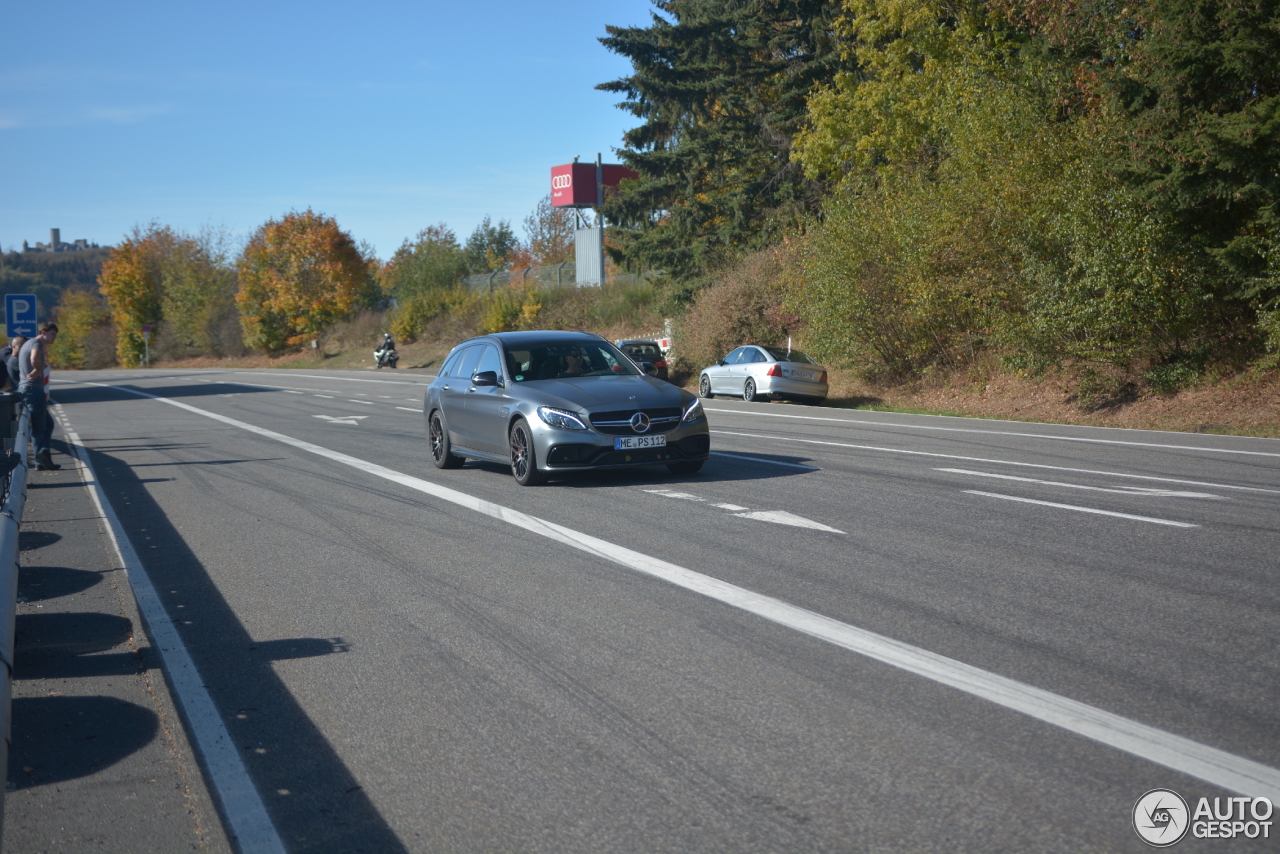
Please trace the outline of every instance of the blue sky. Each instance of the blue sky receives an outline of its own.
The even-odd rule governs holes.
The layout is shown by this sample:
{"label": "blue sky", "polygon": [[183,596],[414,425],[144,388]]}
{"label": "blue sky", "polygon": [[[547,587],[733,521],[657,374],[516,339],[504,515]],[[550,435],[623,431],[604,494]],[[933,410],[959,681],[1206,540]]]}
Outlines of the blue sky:
{"label": "blue sky", "polygon": [[0,191],[0,247],[6,250],[49,240],[49,228],[60,227],[62,239],[114,244],[135,226],[155,221],[189,233],[211,225],[242,239],[268,219],[308,207],[333,217],[357,240],[369,241],[384,260],[420,228],[444,221],[464,240],[485,215],[508,220],[522,236],[522,221],[549,190],[549,167],[604,152],[606,163],[636,119],[613,105],[620,99],[593,86],[630,73],[628,63],[598,43],[607,25],[645,25],[650,19],[650,0],[487,2],[255,2],[179,3],[148,0],[41,3],[21,0],[6,5],[6,47],[0,54],[0,152],[6,175]]}

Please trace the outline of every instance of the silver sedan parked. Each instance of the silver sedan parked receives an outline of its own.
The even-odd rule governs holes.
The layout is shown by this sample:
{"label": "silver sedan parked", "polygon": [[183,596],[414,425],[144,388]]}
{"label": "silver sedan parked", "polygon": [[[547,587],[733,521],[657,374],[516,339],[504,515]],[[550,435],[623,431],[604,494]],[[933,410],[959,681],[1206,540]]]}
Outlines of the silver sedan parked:
{"label": "silver sedan parked", "polygon": [[635,363],[602,337],[582,332],[547,331],[502,333],[470,339],[455,347],[428,388],[423,408],[433,464],[442,469],[460,466],[466,457],[509,464],[520,485],[534,485],[556,472],[661,464],[676,474],[697,473],[709,455],[710,439],[708,421],[695,395],[642,373]]}
{"label": "silver sedan parked", "polygon": [[740,396],[748,402],[762,398],[775,399],[792,399],[813,404],[821,403],[828,394],[827,371],[806,354],[798,350],[754,345],[745,345],[734,350],[714,365],[702,370],[699,383],[701,397],[708,398],[721,394]]}

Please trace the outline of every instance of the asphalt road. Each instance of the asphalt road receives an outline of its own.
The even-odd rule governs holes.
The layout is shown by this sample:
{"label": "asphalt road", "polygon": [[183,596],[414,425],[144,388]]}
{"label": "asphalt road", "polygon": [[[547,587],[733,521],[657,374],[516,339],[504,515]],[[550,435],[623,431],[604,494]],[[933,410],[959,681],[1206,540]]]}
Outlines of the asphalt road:
{"label": "asphalt road", "polygon": [[[715,456],[699,475],[675,478],[664,469],[574,476],[525,490],[496,464],[437,471],[428,457],[421,408],[426,377],[401,372],[125,371],[56,374],[60,418],[82,445],[170,628],[170,683],[230,836],[246,851],[1144,851],[1130,813],[1144,791],[1169,787],[1187,800],[1280,794],[1280,441],[941,418],[723,400],[707,401]],[[1280,816],[1270,840],[1184,838],[1177,850],[1276,850]],[[183,699],[188,682],[206,699]]]}

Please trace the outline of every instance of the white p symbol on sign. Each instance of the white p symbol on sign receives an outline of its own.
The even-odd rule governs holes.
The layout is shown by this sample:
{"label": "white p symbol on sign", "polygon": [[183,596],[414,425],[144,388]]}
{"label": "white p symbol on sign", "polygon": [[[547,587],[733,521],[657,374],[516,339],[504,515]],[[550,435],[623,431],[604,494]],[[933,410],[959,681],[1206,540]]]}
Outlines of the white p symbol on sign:
{"label": "white p symbol on sign", "polygon": [[32,311],[32,305],[28,300],[22,299],[16,299],[12,301],[14,313],[18,315],[24,315],[31,311]]}

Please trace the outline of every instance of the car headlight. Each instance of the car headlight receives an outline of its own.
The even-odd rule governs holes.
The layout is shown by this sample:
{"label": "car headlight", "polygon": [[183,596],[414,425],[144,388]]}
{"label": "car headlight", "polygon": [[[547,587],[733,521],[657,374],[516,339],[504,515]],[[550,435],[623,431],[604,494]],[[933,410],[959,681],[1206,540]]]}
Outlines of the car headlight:
{"label": "car headlight", "polygon": [[564,410],[543,406],[537,408],[537,415],[548,425],[559,429],[576,430],[587,430],[586,425],[573,413]]}
{"label": "car headlight", "polygon": [[682,419],[682,423],[690,423],[695,422],[705,417],[701,401],[695,398],[693,402],[684,413]]}

